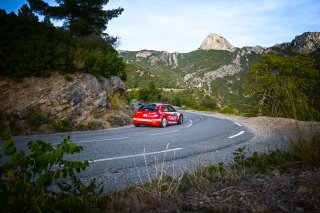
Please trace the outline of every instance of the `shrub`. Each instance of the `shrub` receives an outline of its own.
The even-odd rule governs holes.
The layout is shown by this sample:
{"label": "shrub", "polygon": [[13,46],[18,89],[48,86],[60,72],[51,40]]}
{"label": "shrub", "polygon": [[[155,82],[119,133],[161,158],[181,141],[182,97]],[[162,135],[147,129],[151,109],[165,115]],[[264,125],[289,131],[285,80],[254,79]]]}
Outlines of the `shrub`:
{"label": "shrub", "polygon": [[26,119],[28,123],[29,124],[33,127],[38,127],[43,124],[47,122],[47,120],[46,116],[43,115],[40,107],[38,106],[33,106],[35,107],[31,107],[28,109]]}
{"label": "shrub", "polygon": [[284,171],[289,167],[290,163],[294,160],[294,156],[290,153],[289,152],[278,149],[267,153],[259,153],[255,152],[252,156],[246,159],[245,162],[246,166],[257,169],[258,171],[263,172],[267,172],[276,168],[280,170],[280,171]]}
{"label": "shrub", "polygon": [[70,118],[65,118],[61,120],[56,120],[51,123],[51,125],[56,132],[65,132],[70,131],[72,130],[74,126],[73,125],[72,119]]}
{"label": "shrub", "polygon": [[80,123],[76,125],[76,129],[79,131],[90,130],[102,129],[103,127],[100,122],[93,120],[90,121],[86,123]]}
{"label": "shrub", "polygon": [[[79,153],[84,149],[71,141],[68,135],[55,149],[51,144],[40,141],[29,141],[28,146],[29,152],[18,151],[11,135],[8,122],[6,123],[1,134],[1,138],[3,142],[3,148],[6,158],[0,168],[0,212],[28,212],[69,211],[70,209],[83,211],[86,206],[92,211],[96,206],[97,198],[101,195],[103,188],[93,179],[88,186],[85,186],[75,174],[78,173],[89,165],[88,161],[81,162],[64,160],[64,155],[69,154]],[[58,189],[54,190],[54,183]]]}
{"label": "shrub", "polygon": [[303,137],[300,133],[296,138],[290,140],[290,146],[289,150],[293,155],[304,163],[304,165],[309,166],[320,166],[320,133],[315,133],[312,137],[308,139]]}
{"label": "shrub", "polygon": [[200,100],[200,106],[204,107],[205,108],[211,110],[215,110],[217,109],[217,105],[215,101],[210,97],[208,96],[206,96]]}
{"label": "shrub", "polygon": [[220,113],[230,114],[234,114],[237,112],[232,108],[227,106],[225,107],[224,107],[218,111],[222,112]]}

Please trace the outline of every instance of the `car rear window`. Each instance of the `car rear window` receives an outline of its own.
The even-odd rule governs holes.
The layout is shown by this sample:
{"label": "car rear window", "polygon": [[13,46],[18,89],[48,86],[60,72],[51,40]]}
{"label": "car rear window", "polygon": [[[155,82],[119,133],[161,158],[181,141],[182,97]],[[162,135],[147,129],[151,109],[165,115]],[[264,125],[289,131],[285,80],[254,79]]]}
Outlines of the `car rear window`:
{"label": "car rear window", "polygon": [[155,104],[151,104],[149,105],[145,105],[141,106],[138,110],[151,111],[157,111],[158,109],[158,108]]}

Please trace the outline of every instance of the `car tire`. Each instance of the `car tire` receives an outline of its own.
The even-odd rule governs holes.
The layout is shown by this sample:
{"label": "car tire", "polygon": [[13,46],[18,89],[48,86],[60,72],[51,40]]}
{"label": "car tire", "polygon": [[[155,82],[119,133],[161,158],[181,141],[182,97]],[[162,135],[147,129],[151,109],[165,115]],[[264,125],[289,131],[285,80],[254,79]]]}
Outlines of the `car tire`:
{"label": "car tire", "polygon": [[183,115],[180,115],[178,122],[179,125],[182,125],[184,120],[183,119]]}
{"label": "car tire", "polygon": [[165,116],[161,121],[160,126],[160,127],[165,128],[167,125],[167,120]]}
{"label": "car tire", "polygon": [[140,124],[134,124],[135,127],[140,127]]}

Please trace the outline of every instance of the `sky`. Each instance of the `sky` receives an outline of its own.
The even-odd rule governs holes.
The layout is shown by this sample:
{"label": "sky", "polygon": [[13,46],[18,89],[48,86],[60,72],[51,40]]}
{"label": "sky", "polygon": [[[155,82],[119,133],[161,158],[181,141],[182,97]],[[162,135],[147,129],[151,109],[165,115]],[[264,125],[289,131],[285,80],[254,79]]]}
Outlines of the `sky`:
{"label": "sky", "polygon": [[[140,50],[144,49],[155,50],[162,50],[170,52],[189,52],[198,49],[202,42],[208,34],[215,33],[225,38],[235,47],[254,46],[259,45],[265,47],[269,47],[279,43],[288,42],[292,41],[296,35],[300,35],[305,32],[320,32],[320,0],[226,0],[109,0],[109,2],[104,9],[114,9],[120,7],[124,8],[124,12],[117,18],[111,20],[107,26],[107,33],[120,38],[120,43],[117,48],[123,50]],[[8,12],[12,11],[16,12],[25,2],[24,0],[0,0],[0,8],[4,9]],[[50,5],[55,0],[48,0]]]}

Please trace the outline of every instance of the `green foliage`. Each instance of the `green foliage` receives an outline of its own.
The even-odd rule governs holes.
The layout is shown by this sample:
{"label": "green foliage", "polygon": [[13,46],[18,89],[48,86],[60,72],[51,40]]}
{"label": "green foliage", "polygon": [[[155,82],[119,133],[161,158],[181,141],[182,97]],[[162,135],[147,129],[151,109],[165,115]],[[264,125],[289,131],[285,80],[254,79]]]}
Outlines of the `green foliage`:
{"label": "green foliage", "polygon": [[25,4],[19,11],[19,16],[13,13],[7,14],[4,10],[0,10],[0,32],[0,75],[6,75],[18,79],[29,76],[39,76],[44,77],[48,76],[53,72],[59,71],[63,73],[85,72],[108,78],[112,75],[118,76],[125,80],[126,76],[122,59],[118,57],[117,51],[99,35],[89,35],[80,38],[72,36],[69,31],[54,27],[47,18],[43,22],[39,22],[38,19]]}
{"label": "green foliage", "polygon": [[234,150],[233,155],[234,157],[232,166],[234,166],[236,168],[242,168],[244,166],[245,160],[245,153],[246,155],[245,150],[246,146],[239,148],[235,151]]}
{"label": "green foliage", "polygon": [[199,105],[207,109],[212,110],[216,110],[218,108],[216,103],[213,99],[213,98],[209,96],[204,96],[206,97],[203,97],[200,101]]}
{"label": "green foliage", "polygon": [[[45,2],[41,0],[27,0],[32,10],[37,12],[49,18],[64,20],[64,26],[70,31],[72,35],[78,36],[82,36],[95,35],[101,36],[103,32],[107,29],[107,25],[110,20],[119,16],[124,10],[121,8],[110,10],[104,10],[103,8],[110,0],[79,0],[75,1],[63,0],[56,0],[57,6],[51,6]],[[106,35],[104,35],[108,37],[105,39],[109,40],[112,39]]]}
{"label": "green foliage", "polygon": [[145,102],[157,102],[161,100],[162,93],[161,95],[161,93],[162,91],[156,87],[156,85],[152,82],[151,82],[147,85],[149,86],[141,87],[143,88],[139,89],[138,100],[141,100]]}
{"label": "green foliage", "polygon": [[33,127],[38,127],[43,124],[47,122],[47,118],[43,114],[40,107],[38,106],[34,106],[36,107],[30,107],[28,110],[27,114],[26,119],[28,123],[29,124]]}
{"label": "green foliage", "polygon": [[319,72],[316,68],[316,64],[313,57],[306,55],[297,55],[285,58],[279,56],[267,55],[260,58],[259,63],[254,64],[248,74],[244,87],[249,95],[256,95],[260,96],[259,106],[261,111],[263,114],[279,116],[293,117],[297,119],[313,119],[319,115],[319,113],[311,114],[307,113],[311,111],[315,112],[312,107],[313,94],[319,93],[313,89],[319,80]]}
{"label": "green foliage", "polygon": [[71,131],[74,127],[73,122],[71,118],[65,118],[61,120],[56,120],[51,123],[51,125],[56,132],[64,132]]}
{"label": "green foliage", "polygon": [[[32,75],[35,76],[48,76],[52,70],[67,70],[71,68],[72,62],[70,59],[71,51],[70,38],[67,33],[59,29],[57,29],[51,24],[38,22],[38,19],[30,12],[19,12],[18,16],[12,13],[7,15],[4,10],[0,10],[0,22],[2,23],[0,26],[0,47],[2,67],[0,71],[0,75],[8,75],[12,77],[19,78]],[[28,11],[26,6],[20,10]]]}
{"label": "green foliage", "polygon": [[[3,162],[0,167],[0,204],[2,212],[20,212],[25,211],[29,212],[54,211],[65,211],[71,208],[80,209],[89,204],[93,208],[96,201],[95,199],[102,194],[102,186],[98,185],[93,179],[88,186],[83,185],[75,174],[85,169],[90,165],[88,161],[81,162],[64,160],[64,155],[69,154],[80,153],[84,148],[75,144],[67,137],[55,148],[50,144],[40,141],[30,141],[28,144],[29,151],[27,155],[24,151],[17,151],[9,129],[9,124],[6,123],[1,134],[1,138],[4,143],[4,152],[7,158]],[[52,188],[56,183],[58,187],[58,191]]]}
{"label": "green foliage", "polygon": [[98,76],[100,75],[108,79],[111,75],[117,75],[123,79],[125,79],[126,75],[124,71],[124,65],[122,59],[118,57],[117,51],[109,44],[104,42],[98,37],[90,36],[92,37],[83,38],[80,40],[78,40],[74,58],[74,63],[76,71],[81,71],[89,73]]}
{"label": "green foliage", "polygon": [[271,171],[275,169],[279,169],[280,171],[284,171],[288,168],[290,164],[294,159],[293,155],[286,151],[285,151],[279,149],[272,151],[268,153],[259,153],[255,152],[252,156],[247,158],[245,161],[246,166],[257,169],[258,171],[262,172],[266,172]]}
{"label": "green foliage", "polygon": [[221,113],[228,114],[236,114],[236,113],[235,109],[232,108],[228,106],[226,106],[222,108],[218,111]]}
{"label": "green foliage", "polygon": [[[151,82],[153,81],[156,86],[160,88],[179,88],[183,86],[183,78],[182,78],[177,74],[175,70],[165,68],[160,70],[155,68],[153,68],[146,64],[144,66],[132,64],[127,64],[125,68],[125,72],[127,73],[126,85],[131,88],[140,88],[144,86],[142,85],[147,85]],[[123,56],[121,52],[120,54],[122,56]],[[124,59],[128,60],[127,58]]]}
{"label": "green foliage", "polygon": [[85,122],[77,124],[76,126],[76,130],[80,131],[91,130],[101,129],[100,125],[101,127],[101,124],[97,121],[92,120],[86,123]]}
{"label": "green foliage", "polygon": [[172,91],[166,92],[162,92],[161,99],[161,101],[171,103],[171,104],[176,106],[190,108],[204,111],[207,110],[216,110],[217,108],[217,101],[213,98],[209,96],[204,95],[200,92],[196,90],[186,89],[184,90]]}

